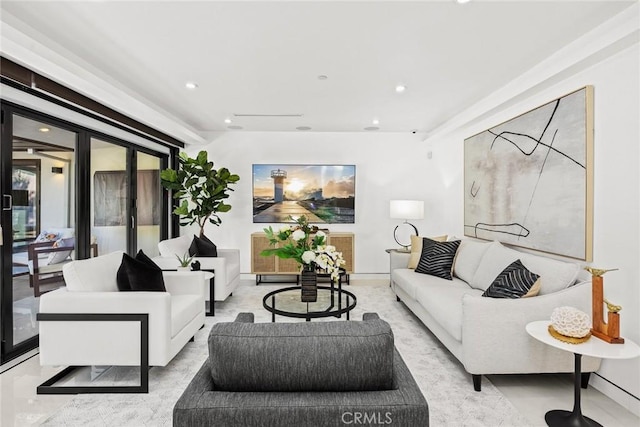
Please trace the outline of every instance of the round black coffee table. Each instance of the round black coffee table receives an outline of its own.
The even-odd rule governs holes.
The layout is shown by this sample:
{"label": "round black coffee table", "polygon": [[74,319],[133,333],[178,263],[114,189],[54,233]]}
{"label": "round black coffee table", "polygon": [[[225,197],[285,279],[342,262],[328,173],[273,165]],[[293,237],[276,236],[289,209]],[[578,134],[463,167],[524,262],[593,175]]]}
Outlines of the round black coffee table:
{"label": "round black coffee table", "polygon": [[343,314],[346,314],[346,320],[349,320],[349,312],[356,306],[357,300],[354,294],[339,287],[331,286],[318,286],[317,296],[317,302],[308,303],[301,301],[301,288],[297,286],[275,290],[266,294],[263,299],[263,305],[265,309],[272,313],[272,322],[275,322],[275,316],[278,315],[294,318],[305,318],[307,322],[314,318],[334,317],[341,318]]}

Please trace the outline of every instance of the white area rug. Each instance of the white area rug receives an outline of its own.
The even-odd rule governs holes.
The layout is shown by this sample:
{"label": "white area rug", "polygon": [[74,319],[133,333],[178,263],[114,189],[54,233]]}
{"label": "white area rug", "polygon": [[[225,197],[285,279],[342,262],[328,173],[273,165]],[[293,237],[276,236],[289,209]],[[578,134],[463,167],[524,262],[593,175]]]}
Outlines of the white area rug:
{"label": "white area rug", "polygon": [[[483,376],[482,392],[478,393],[473,390],[471,375],[467,374],[462,366],[403,304],[398,302],[386,281],[353,281],[347,289],[354,293],[358,300],[357,307],[351,312],[351,319],[360,320],[364,312],[376,312],[392,326],[396,345],[428,401],[431,426],[487,426],[523,427],[531,425],[500,392]],[[206,326],[196,334],[195,343],[188,343],[167,367],[155,367],[150,370],[150,394],[95,394],[79,395],[42,425],[51,426],[172,426],[172,407],[207,357],[207,338],[211,325],[217,322],[232,321],[239,312],[254,312],[256,322],[270,322],[271,316],[262,306],[262,297],[268,292],[288,285],[262,284],[256,287],[253,281],[243,281],[232,297],[223,303],[216,303],[216,317],[206,317]],[[107,381],[125,377],[133,372],[128,368],[112,368],[99,381]],[[295,320],[279,317],[275,320],[282,322]]]}

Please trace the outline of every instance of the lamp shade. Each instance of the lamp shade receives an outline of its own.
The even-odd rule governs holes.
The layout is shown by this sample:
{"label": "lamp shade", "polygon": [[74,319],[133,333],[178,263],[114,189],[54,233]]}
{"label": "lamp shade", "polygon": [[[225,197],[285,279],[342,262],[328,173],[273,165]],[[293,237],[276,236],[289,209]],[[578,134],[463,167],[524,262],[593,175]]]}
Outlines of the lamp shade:
{"label": "lamp shade", "polygon": [[411,219],[424,219],[424,201],[410,200],[390,200],[390,218],[395,219],[402,219],[406,220]]}

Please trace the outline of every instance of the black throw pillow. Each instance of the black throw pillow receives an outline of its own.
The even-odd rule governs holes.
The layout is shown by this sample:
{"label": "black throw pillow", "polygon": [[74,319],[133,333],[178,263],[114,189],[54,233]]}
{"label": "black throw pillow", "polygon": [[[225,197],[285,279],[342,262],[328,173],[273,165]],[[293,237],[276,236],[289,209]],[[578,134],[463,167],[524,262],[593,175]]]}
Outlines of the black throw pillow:
{"label": "black throw pillow", "polygon": [[162,271],[155,263],[151,262],[152,265],[144,261],[138,260],[124,253],[122,263],[126,272],[129,282],[132,291],[151,291],[166,292]]}
{"label": "black throw pillow", "polygon": [[[129,255],[123,253],[123,260],[117,272],[116,280],[119,291],[133,291],[130,281],[124,262],[125,256],[133,260]],[[141,249],[134,259],[145,264],[152,268],[160,270],[160,269]]]}
{"label": "black throw pillow", "polygon": [[513,299],[520,298],[528,293],[540,276],[528,270],[522,263],[520,259],[518,259],[505,268],[494,280],[493,282],[482,295],[483,297],[502,298],[509,298]]}
{"label": "black throw pillow", "polygon": [[209,240],[206,236],[200,237],[194,235],[192,242],[189,248],[189,256],[206,257],[217,257],[217,248],[215,244]]}
{"label": "black throw pillow", "polygon": [[415,272],[431,275],[452,281],[452,274],[453,262],[461,240],[441,242],[435,241],[427,238],[423,238],[423,244],[421,257],[416,267]]}

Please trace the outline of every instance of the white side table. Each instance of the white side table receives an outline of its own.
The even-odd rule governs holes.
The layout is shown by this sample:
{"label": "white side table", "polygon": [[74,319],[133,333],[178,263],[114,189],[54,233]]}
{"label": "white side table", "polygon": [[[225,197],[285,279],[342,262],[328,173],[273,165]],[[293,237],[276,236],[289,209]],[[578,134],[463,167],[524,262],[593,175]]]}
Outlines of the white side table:
{"label": "white side table", "polygon": [[202,270],[204,274],[205,280],[209,282],[209,310],[205,314],[210,317],[215,316],[215,306],[214,308],[215,300],[215,273],[211,271],[207,270]]}
{"label": "white side table", "polygon": [[558,426],[587,427],[597,426],[602,427],[599,423],[582,415],[580,402],[581,378],[581,361],[582,355],[608,359],[628,359],[640,356],[640,347],[625,337],[625,344],[610,344],[593,336],[584,343],[576,344],[565,343],[551,336],[548,330],[549,320],[530,322],[526,326],[527,333],[537,340],[556,348],[574,353],[575,366],[574,375],[574,404],[573,411],[557,410],[551,410],[545,414],[545,420],[548,426],[554,427]]}

